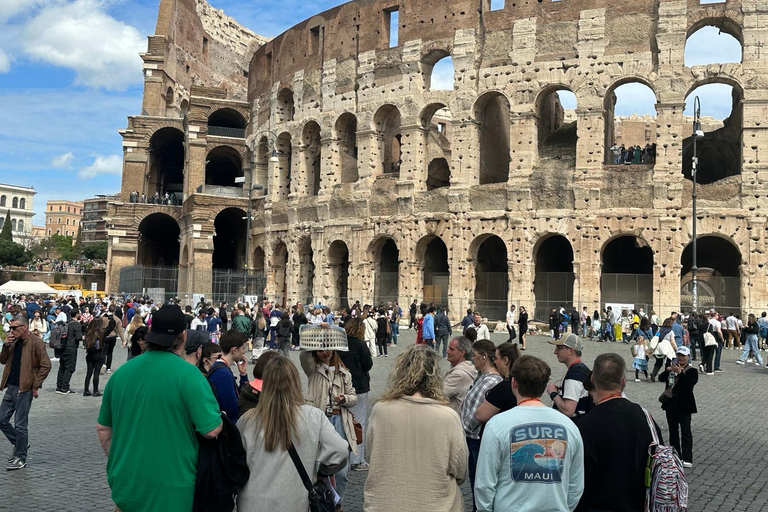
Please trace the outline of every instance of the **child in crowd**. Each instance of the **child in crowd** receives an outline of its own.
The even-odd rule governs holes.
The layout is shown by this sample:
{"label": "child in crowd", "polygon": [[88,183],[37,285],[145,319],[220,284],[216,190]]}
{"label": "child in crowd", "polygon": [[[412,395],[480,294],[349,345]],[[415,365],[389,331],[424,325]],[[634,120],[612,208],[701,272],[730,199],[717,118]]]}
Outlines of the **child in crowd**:
{"label": "child in crowd", "polygon": [[648,365],[648,361],[646,357],[647,345],[647,340],[642,336],[638,336],[636,344],[632,347],[633,363],[633,367],[635,370],[635,382],[640,382],[639,373],[642,370],[647,381],[649,377],[647,371]]}

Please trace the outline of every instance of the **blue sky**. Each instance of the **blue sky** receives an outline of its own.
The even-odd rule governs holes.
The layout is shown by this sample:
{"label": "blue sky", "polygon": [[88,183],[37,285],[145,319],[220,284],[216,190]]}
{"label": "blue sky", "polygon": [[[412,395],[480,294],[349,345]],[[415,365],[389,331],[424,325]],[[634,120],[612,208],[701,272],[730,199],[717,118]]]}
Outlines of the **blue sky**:
{"label": "blue sky", "polygon": [[[141,61],[137,54],[146,50],[146,35],[153,33],[159,0],[0,0],[0,109],[4,119],[0,126],[0,182],[36,187],[35,212],[42,213],[48,199],[80,200],[94,195],[119,191],[122,147],[118,130],[127,126],[127,116],[140,113],[142,86]],[[335,1],[308,2],[295,0],[270,1],[232,0],[211,0],[211,4],[259,34],[272,37],[297,23],[339,3]],[[690,40],[685,62],[690,65],[704,58],[715,58],[722,62],[740,60],[740,48],[725,36],[717,36],[717,29],[707,29]],[[653,96],[636,85],[629,85],[618,90],[617,115],[653,113]],[[701,93],[702,114],[723,118],[730,112],[730,87],[713,84]],[[452,79],[451,63],[442,61],[435,69],[433,88],[450,88]],[[44,221],[40,213],[33,221],[40,226]]]}

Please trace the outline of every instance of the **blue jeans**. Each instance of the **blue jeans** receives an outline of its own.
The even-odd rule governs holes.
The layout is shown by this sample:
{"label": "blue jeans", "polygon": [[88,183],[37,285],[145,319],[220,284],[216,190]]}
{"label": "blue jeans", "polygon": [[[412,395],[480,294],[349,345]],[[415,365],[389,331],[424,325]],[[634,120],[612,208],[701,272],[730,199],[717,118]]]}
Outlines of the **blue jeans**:
{"label": "blue jeans", "polygon": [[[5,435],[11,444],[15,446],[14,455],[23,461],[27,460],[28,434],[28,418],[33,396],[31,391],[19,392],[18,386],[8,385],[4,396],[0,405],[0,429]],[[11,426],[10,419],[15,412],[15,425]]]}
{"label": "blue jeans", "polygon": [[717,346],[715,354],[715,358],[714,362],[715,370],[720,370],[720,366],[721,358],[723,347],[723,341],[717,336],[716,335],[717,341]]}
{"label": "blue jeans", "polygon": [[[335,474],[336,485],[335,489],[341,500],[339,503],[343,502],[346,486],[348,482],[348,476],[350,469],[349,455],[345,467]],[[343,426],[342,414],[329,416],[329,419],[337,433],[347,442],[347,438]]]}
{"label": "blue jeans", "polygon": [[394,323],[390,322],[391,335],[392,339],[392,343],[396,346],[398,342],[399,330],[399,323]]}
{"label": "blue jeans", "polygon": [[434,339],[430,339],[424,338],[424,343],[428,346],[433,349],[435,349],[435,341]]}
{"label": "blue jeans", "polygon": [[442,342],[442,356],[446,358],[447,352],[447,347],[449,334],[437,334],[435,341],[435,349],[440,355],[440,347]]}
{"label": "blue jeans", "polygon": [[468,462],[468,468],[473,500],[473,512],[477,510],[474,497],[474,485],[477,465],[481,443],[481,439],[473,439],[466,436],[469,457]]}
{"label": "blue jeans", "polygon": [[740,361],[744,362],[748,357],[750,350],[754,353],[757,363],[761,365],[763,364],[763,360],[758,346],[758,338],[756,334],[747,334],[746,339],[744,343],[744,347],[743,352],[739,359]]}

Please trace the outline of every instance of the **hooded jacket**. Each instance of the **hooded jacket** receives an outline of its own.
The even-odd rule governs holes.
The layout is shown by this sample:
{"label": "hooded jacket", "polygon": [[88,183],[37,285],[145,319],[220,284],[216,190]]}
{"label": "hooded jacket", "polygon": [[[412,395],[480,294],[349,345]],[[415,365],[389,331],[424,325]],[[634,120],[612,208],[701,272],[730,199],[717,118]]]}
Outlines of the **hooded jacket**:
{"label": "hooded jacket", "polygon": [[444,395],[449,399],[451,408],[460,414],[462,405],[468,390],[477,376],[477,370],[470,361],[465,360],[450,368],[446,373],[444,379]]}

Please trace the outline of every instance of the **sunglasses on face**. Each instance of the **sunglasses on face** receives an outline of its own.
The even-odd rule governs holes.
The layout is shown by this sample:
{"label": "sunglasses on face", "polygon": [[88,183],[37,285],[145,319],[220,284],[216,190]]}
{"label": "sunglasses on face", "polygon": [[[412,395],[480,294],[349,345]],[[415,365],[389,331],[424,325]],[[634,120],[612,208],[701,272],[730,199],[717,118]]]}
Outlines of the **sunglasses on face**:
{"label": "sunglasses on face", "polygon": [[23,327],[23,325],[14,325],[16,326],[11,325],[10,328],[12,330],[13,330]]}

